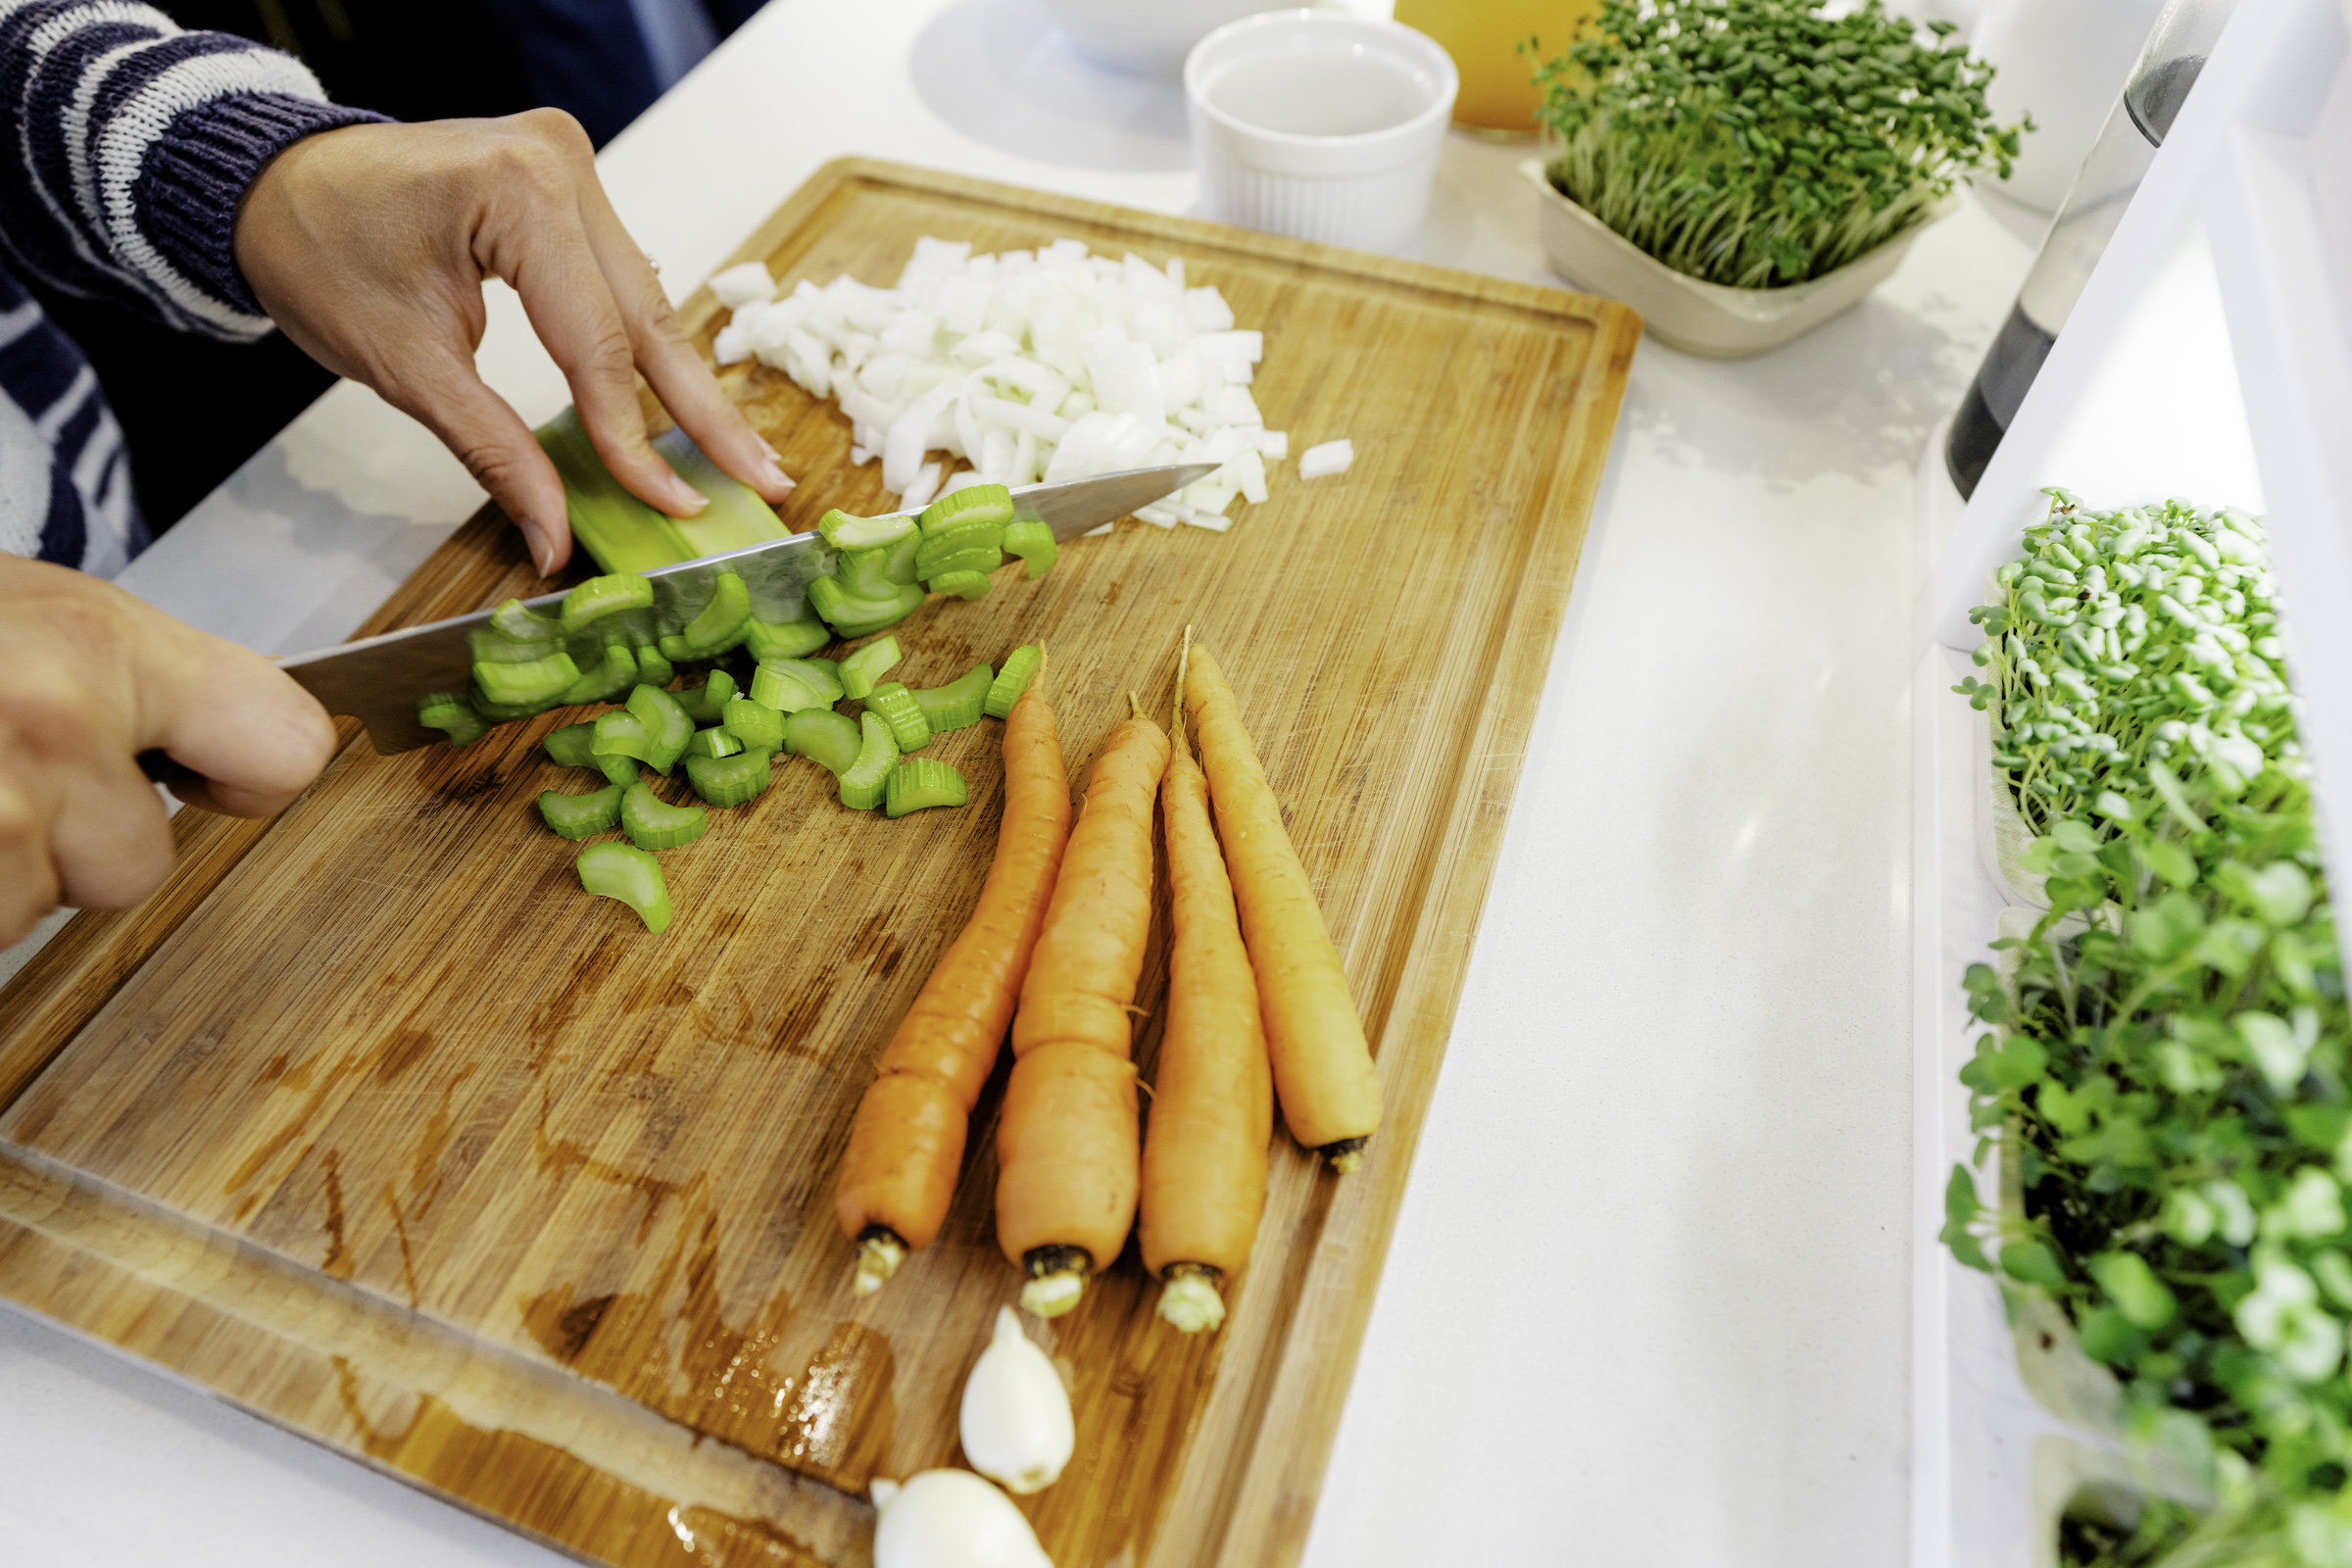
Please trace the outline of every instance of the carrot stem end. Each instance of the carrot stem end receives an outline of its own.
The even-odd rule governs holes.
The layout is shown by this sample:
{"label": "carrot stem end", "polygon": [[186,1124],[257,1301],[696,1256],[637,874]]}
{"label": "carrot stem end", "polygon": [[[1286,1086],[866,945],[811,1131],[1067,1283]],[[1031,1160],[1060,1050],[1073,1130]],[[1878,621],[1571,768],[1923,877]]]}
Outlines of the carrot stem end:
{"label": "carrot stem end", "polygon": [[1339,1175],[1349,1175],[1361,1168],[1368,1138],[1359,1137],[1338,1141],[1324,1146],[1318,1151],[1326,1159],[1332,1171]]}
{"label": "carrot stem end", "polygon": [[1081,1300],[1092,1262],[1083,1248],[1052,1246],[1032,1249],[1023,1259],[1029,1278],[1019,1294],[1019,1306],[1041,1318],[1054,1318],[1069,1312]]}
{"label": "carrot stem end", "polygon": [[881,1226],[870,1227],[859,1237],[858,1261],[853,1282],[853,1295],[861,1298],[875,1294],[895,1273],[908,1253],[904,1242],[894,1233]]}
{"label": "carrot stem end", "polygon": [[1227,1311],[1218,1289],[1220,1271],[1211,1265],[1180,1263],[1169,1265],[1163,1276],[1163,1287],[1157,1308],[1158,1316],[1186,1335],[1219,1329]]}

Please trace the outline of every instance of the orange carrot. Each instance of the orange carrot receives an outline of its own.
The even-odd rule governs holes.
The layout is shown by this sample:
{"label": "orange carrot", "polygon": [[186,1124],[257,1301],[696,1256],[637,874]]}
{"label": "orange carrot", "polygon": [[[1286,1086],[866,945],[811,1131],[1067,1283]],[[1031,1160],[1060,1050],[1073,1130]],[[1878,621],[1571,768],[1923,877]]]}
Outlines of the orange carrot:
{"label": "orange carrot", "polygon": [[1196,731],[1258,990],[1274,1083],[1286,1122],[1298,1144],[1324,1152],[1337,1171],[1351,1171],[1360,1163],[1362,1148],[1379,1123],[1381,1101],[1376,1072],[1340,959],[1241,716],[1234,695],[1215,661],[1204,649],[1191,650],[1184,706]]}
{"label": "orange carrot", "polygon": [[964,1151],[969,1115],[1000,1051],[1043,923],[1068,836],[1072,808],[1054,715],[1043,692],[1043,668],[1008,716],[1004,739],[1004,805],[993,862],[968,924],[939,961],[880,1057],[878,1074],[857,1110],[837,1191],[837,1221],[860,1250],[854,1290],[860,1296],[878,1289],[908,1252],[929,1246],[945,1220]]}
{"label": "orange carrot", "polygon": [[1211,822],[1206,781],[1186,746],[1181,701],[1190,653],[1188,628],[1162,801],[1172,895],[1168,1002],[1142,1164],[1141,1240],[1144,1262],[1162,1282],[1160,1316],[1187,1333],[1218,1327],[1226,1314],[1218,1284],[1247,1263],[1264,1203],[1273,1096],[1256,987],[1237,917],[1232,888]]}
{"label": "orange carrot", "polygon": [[1001,1250],[1029,1275],[1020,1301],[1039,1316],[1055,1316],[1077,1303],[1089,1272],[1108,1268],[1124,1245],[1135,1214],[1139,1181],[1138,1125],[1130,1014],[1151,919],[1153,804],[1167,753],[1166,736],[1140,713],[1117,727],[1094,768],[1022,992],[1011,1035],[1015,1061],[1000,1124],[997,1221]]}

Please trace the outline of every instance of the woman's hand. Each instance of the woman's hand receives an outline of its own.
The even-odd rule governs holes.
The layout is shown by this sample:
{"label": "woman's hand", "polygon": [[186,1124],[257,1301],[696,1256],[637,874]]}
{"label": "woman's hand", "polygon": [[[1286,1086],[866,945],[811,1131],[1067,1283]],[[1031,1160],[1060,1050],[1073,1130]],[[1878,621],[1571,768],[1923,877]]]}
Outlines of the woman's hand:
{"label": "woman's hand", "polygon": [[569,558],[570,538],[561,481],[521,418],[478,378],[473,358],[486,324],[482,280],[497,276],[515,288],[536,331],[568,380],[584,428],[612,473],[632,492],[671,516],[692,516],[707,503],[649,447],[632,375],[640,370],[665,408],[720,467],[775,504],[793,483],[691,348],[647,259],[621,225],[598,180],[587,137],[566,114],[543,109],[502,120],[354,125],[305,138],[277,157],[251,188],[235,227],[236,262],[262,305],[293,341],[331,370],[363,382],[434,430],[525,533],[540,571],[551,574]]}
{"label": "woman's hand", "polygon": [[136,761],[140,753],[159,749],[199,778],[172,786],[182,800],[229,814],[267,816],[290,804],[331,758],[336,733],[316,700],[266,659],[178,622],[106,582],[68,569],[0,554],[0,947],[15,943],[56,905],[114,908],[137,903],[161,884],[172,864],[173,845],[165,808]]}

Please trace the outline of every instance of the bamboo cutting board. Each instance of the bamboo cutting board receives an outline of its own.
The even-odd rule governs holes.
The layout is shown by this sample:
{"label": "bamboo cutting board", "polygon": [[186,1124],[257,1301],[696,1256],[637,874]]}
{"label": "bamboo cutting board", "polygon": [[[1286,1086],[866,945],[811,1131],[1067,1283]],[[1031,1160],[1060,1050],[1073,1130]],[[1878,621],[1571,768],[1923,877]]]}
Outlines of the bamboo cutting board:
{"label": "bamboo cutting board", "polygon": [[[999,1072],[977,1112],[957,1202],[942,1238],[875,1298],[854,1301],[830,1195],[851,1110],[891,1029],[977,897],[1000,810],[999,725],[987,722],[933,743],[971,782],[970,808],[893,821],[842,811],[821,769],[786,761],[767,795],[663,860],[678,919],[660,939],[575,884],[572,848],[535,824],[535,794],[577,779],[545,763],[537,740],[570,713],[500,728],[472,748],[381,758],[354,740],[298,806],[267,825],[181,813],[179,871],[142,909],[77,917],[0,998],[0,1295],[582,1557],[614,1564],[863,1564],[870,1556],[866,1481],[955,1462],[960,1379],[1018,1285],[990,1229]],[[1300,1549],[1448,1028],[1640,327],[1630,312],[1595,300],[886,165],[828,165],[742,249],[785,278],[893,280],[919,234],[1009,250],[1074,235],[1102,253],[1182,258],[1267,337],[1255,397],[1294,447],[1348,435],[1359,456],[1344,478],[1302,483],[1284,466],[1228,534],[1135,525],[1070,546],[1043,583],[1004,573],[984,602],[936,601],[900,629],[909,684],[935,684],[1042,636],[1075,787],[1132,690],[1163,713],[1185,624],[1225,662],[1345,960],[1379,1059],[1386,1117],[1361,1174],[1334,1179],[1278,1133],[1265,1225],[1223,1334],[1187,1340],[1160,1324],[1133,1248],[1068,1318],[1027,1325],[1071,1377],[1081,1444],[1063,1480],[1024,1505],[1059,1567],[1288,1563]],[[728,385],[802,478],[786,521],[882,508],[876,466],[849,466],[847,421],[762,368],[733,368]],[[496,517],[461,529],[368,629],[453,614],[541,587]],[[1164,867],[1141,1004],[1163,991]],[[706,349],[719,313],[706,292],[685,313]],[[1147,1021],[1137,1051],[1148,1080],[1158,1037]]]}

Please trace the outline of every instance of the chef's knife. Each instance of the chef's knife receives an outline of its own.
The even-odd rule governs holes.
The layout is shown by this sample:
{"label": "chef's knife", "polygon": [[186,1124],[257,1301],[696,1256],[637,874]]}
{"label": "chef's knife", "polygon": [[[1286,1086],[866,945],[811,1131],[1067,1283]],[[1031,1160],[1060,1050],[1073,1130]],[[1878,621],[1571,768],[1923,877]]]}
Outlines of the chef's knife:
{"label": "chef's knife", "polygon": [[[332,712],[359,717],[378,753],[389,755],[447,738],[443,732],[417,723],[418,700],[435,693],[466,690],[474,658],[468,634],[489,622],[489,611],[349,643],[281,661],[281,666]],[[833,549],[816,533],[804,534],[644,573],[655,584],[655,603],[645,629],[652,635],[679,631],[709,602],[721,569],[737,573],[749,588],[754,616],[775,624],[813,617],[805,593],[808,582],[835,571]],[[1136,469],[1012,491],[1017,517],[1046,521],[1062,542],[1129,514],[1216,470],[1213,464],[1199,463]],[[601,634],[575,637],[571,651],[584,669],[602,657]],[[532,609],[555,609],[564,595],[550,594],[523,602]]]}

